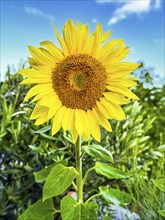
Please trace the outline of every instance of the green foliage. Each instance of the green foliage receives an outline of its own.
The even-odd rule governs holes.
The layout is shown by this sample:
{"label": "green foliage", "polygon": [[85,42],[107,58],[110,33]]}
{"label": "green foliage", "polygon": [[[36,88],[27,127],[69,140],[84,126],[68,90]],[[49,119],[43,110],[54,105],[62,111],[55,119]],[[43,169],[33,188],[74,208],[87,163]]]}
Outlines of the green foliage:
{"label": "green foliage", "polygon": [[91,156],[95,158],[96,158],[109,161],[109,162],[113,162],[113,158],[111,153],[109,152],[111,151],[106,150],[106,149],[99,145],[83,145],[82,147],[85,152]]}
{"label": "green foliage", "polygon": [[96,163],[95,169],[98,174],[105,176],[109,179],[116,179],[127,178],[130,176],[125,172],[123,171],[108,165],[103,163],[97,162]]}
{"label": "green foliage", "polygon": [[72,183],[72,182],[78,174],[74,168],[72,167],[66,167],[60,164],[58,164],[54,167],[53,167],[48,176],[44,185],[43,190],[43,200],[45,200],[49,198],[51,198],[60,194],[64,192]]}
{"label": "green foliage", "polygon": [[28,220],[32,219],[39,220],[53,220],[54,218],[53,216],[56,211],[54,208],[53,201],[52,199],[49,199],[43,202],[42,199],[36,202],[36,203],[32,205],[20,216],[19,216],[18,220]]}
{"label": "green foliage", "polygon": [[101,186],[100,188],[99,186],[100,193],[106,201],[106,202],[111,203],[118,205],[127,205],[131,202],[132,198],[130,194],[126,193],[116,189],[110,188],[109,189],[103,186]]}
{"label": "green foliage", "polygon": [[154,184],[162,191],[165,192],[165,179],[151,179]]}
{"label": "green foliage", "polygon": [[[31,214],[39,213],[38,219],[60,219],[61,214],[63,219],[76,219],[80,219],[83,215],[83,219],[97,220],[99,215],[105,220],[111,219],[111,206],[107,206],[102,197],[109,203],[114,203],[120,205],[127,204],[132,201],[127,207],[130,211],[138,213],[141,218],[145,220],[152,219],[163,219],[164,213],[163,207],[164,193],[157,188],[157,186],[162,189],[162,184],[156,181],[164,178],[165,142],[165,129],[164,125],[165,117],[164,113],[165,101],[163,97],[165,90],[165,86],[158,88],[153,85],[148,72],[143,65],[139,70],[142,80],[137,88],[135,88],[135,93],[139,96],[140,100],[124,107],[128,119],[120,122],[112,121],[113,132],[111,134],[102,129],[102,139],[101,146],[91,139],[89,143],[83,142],[83,174],[88,174],[84,179],[84,198],[87,203],[78,203],[71,197],[65,195],[70,191],[75,191],[74,180],[77,174],[75,170],[70,170],[70,166],[75,166],[74,151],[75,151],[69,134],[60,132],[53,137],[50,134],[50,123],[45,123],[45,126],[37,127],[28,119],[34,106],[28,102],[22,101],[30,86],[20,86],[19,83],[23,79],[19,74],[11,75],[9,69],[6,81],[1,83],[0,106],[0,140],[2,181],[1,185],[2,191],[2,201],[0,204],[0,215],[2,220],[16,220],[19,215],[19,220],[31,220]],[[55,178],[56,173],[65,183],[60,190],[55,187]],[[44,203],[41,199],[43,183],[48,186]],[[61,173],[66,170],[72,173],[72,178],[68,179],[64,172],[65,181],[62,175],[56,170],[57,166]],[[114,161],[114,166],[108,165]],[[53,196],[53,199],[45,199]],[[49,207],[49,211],[44,210]],[[92,198],[95,202],[91,202]],[[112,180],[107,180],[107,177]],[[46,212],[48,216],[45,217]]]}
{"label": "green foliage", "polygon": [[82,220],[80,219],[89,220],[90,218],[90,213],[88,209],[85,204],[76,202],[71,196],[68,196],[64,197],[61,201],[61,215],[63,220],[69,220],[67,219],[74,220]]}

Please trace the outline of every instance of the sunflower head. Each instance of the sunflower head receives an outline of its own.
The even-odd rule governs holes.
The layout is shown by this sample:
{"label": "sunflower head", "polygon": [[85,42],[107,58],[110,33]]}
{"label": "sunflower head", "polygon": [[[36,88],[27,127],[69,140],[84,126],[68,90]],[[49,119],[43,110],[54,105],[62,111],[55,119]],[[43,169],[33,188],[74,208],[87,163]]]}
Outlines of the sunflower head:
{"label": "sunflower head", "polygon": [[136,79],[129,75],[140,65],[132,63],[120,61],[127,56],[129,51],[128,47],[125,47],[122,39],[111,40],[103,44],[102,43],[108,39],[111,34],[111,31],[102,34],[102,28],[100,24],[97,25],[95,31],[89,36],[88,24],[82,25],[79,21],[77,27],[73,21],[67,20],[63,28],[63,39],[54,26],[55,34],[60,44],[60,49],[50,41],[44,41],[40,43],[41,49],[29,45],[29,50],[33,58],[28,58],[30,64],[33,69],[25,69],[18,71],[27,78],[20,84],[35,84],[26,95],[25,100],[34,97],[31,101],[37,103],[31,115],[30,119],[36,119],[35,125],[42,124],[51,119],[52,123],[52,135],[58,132],[62,127],[64,131],[69,130],[72,136],[74,142],[76,142],[78,135],[82,136],[87,141],[91,134],[95,140],[100,141],[100,125],[108,131],[112,131],[108,119],[122,120],[125,119],[125,115],[121,107],[121,105],[130,103],[130,99],[138,99],[138,97],[127,88],[136,85]]}

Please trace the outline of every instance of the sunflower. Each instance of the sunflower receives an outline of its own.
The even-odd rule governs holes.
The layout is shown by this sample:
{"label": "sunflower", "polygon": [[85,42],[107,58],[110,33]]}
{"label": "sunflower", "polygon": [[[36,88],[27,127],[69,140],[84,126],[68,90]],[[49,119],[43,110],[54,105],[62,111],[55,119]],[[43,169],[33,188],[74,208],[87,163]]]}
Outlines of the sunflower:
{"label": "sunflower", "polygon": [[129,75],[140,65],[129,62],[121,62],[122,59],[125,58],[129,51],[128,46],[126,48],[122,39],[115,39],[103,44],[111,35],[111,31],[103,33],[101,25],[97,24],[95,31],[89,36],[88,24],[82,25],[79,21],[77,27],[72,20],[67,20],[63,28],[63,39],[59,34],[55,26],[54,28],[55,34],[60,44],[61,49],[49,41],[40,42],[41,48],[37,48],[33,46],[28,47],[33,58],[27,58],[32,68],[20,70],[19,73],[23,75],[27,78],[20,83],[23,84],[36,84],[27,93],[25,100],[33,97],[32,102],[37,102],[29,119],[36,119],[35,125],[40,125],[51,119],[52,123],[52,135],[56,134],[62,127],[64,131],[69,130],[72,136],[73,142],[76,142],[78,135],[82,136],[87,141],[91,134],[95,140],[100,141],[100,125],[110,132],[112,131],[109,119],[121,120],[125,119],[125,115],[121,105],[130,103],[130,99],[138,99],[138,97],[127,88],[136,85],[136,79]]}

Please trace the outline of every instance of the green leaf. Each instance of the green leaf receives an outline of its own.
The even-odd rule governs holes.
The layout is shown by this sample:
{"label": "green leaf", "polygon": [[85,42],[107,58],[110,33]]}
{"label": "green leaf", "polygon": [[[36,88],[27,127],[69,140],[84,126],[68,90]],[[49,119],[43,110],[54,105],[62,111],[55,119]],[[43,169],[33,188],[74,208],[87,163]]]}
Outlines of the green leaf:
{"label": "green leaf", "polygon": [[98,215],[97,210],[98,212],[98,207],[97,203],[93,202],[88,202],[90,203],[85,204],[87,209],[89,210],[90,220],[98,220]]}
{"label": "green leaf", "polygon": [[165,210],[158,210],[159,214],[164,217],[165,217]]}
{"label": "green leaf", "polygon": [[50,165],[45,168],[44,168],[41,170],[37,172],[33,172],[35,179],[35,181],[39,183],[40,182],[42,182],[46,180],[51,170],[55,165],[56,167],[56,164],[51,164],[53,165]]}
{"label": "green leaf", "polygon": [[45,139],[52,140],[56,140],[57,138],[51,136],[44,133],[40,133],[40,136],[44,137]]}
{"label": "green leaf", "polygon": [[25,114],[27,112],[25,111],[19,111],[14,113],[13,112],[12,117],[20,114]]}
{"label": "green leaf", "polygon": [[42,200],[43,199],[39,200],[28,208],[21,216],[19,216],[18,220],[49,220],[47,219],[52,220],[54,220],[54,216],[53,216],[55,212],[55,209],[53,204],[53,200],[51,199],[49,199],[43,202]]}
{"label": "green leaf", "polygon": [[54,164],[48,166],[37,172],[33,172],[35,179],[35,181],[39,183],[40,182],[44,182],[47,178],[52,168],[56,166],[57,164],[61,164],[65,166],[67,166],[67,160],[63,160],[63,161],[58,162]]}
{"label": "green leaf", "polygon": [[44,133],[49,130],[50,130],[51,126],[49,125],[47,126],[46,126],[36,131],[33,132],[35,133]]}
{"label": "green leaf", "polygon": [[165,192],[165,179],[151,179],[154,184],[162,191]]}
{"label": "green leaf", "polygon": [[65,196],[61,201],[61,212],[62,220],[90,220],[90,214],[88,209],[84,203],[79,203],[74,200],[73,197],[69,196]]}
{"label": "green leaf", "polygon": [[104,220],[112,220],[112,218],[108,216],[105,216],[101,219]]}
{"label": "green leaf", "polygon": [[101,186],[100,188],[99,186],[100,193],[103,197],[108,203],[112,203],[118,205],[127,205],[131,202],[132,198],[133,197],[129,194],[116,189],[110,188],[104,187],[106,186]]}
{"label": "green leaf", "polygon": [[86,153],[95,158],[97,158],[105,160],[112,162],[113,162],[113,158],[111,153],[106,149],[99,145],[85,145],[81,147],[83,148],[83,149]]}
{"label": "green leaf", "polygon": [[47,178],[43,188],[43,200],[45,200],[52,197],[56,196],[64,192],[71,184],[74,179],[77,175],[78,174],[76,170],[72,167],[66,167],[60,164],[57,164],[50,172]]}
{"label": "green leaf", "polygon": [[113,179],[128,178],[129,176],[129,175],[123,171],[108,165],[103,163],[97,162],[96,161],[96,165],[95,167],[96,173],[100,174],[101,175],[105,176],[109,179]]}

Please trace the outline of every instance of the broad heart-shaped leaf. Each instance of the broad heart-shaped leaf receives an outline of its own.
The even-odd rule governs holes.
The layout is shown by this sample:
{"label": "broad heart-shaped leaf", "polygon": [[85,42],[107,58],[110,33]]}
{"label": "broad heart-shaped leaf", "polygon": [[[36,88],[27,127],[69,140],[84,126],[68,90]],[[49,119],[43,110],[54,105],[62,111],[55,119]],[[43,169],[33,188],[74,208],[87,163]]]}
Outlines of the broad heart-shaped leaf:
{"label": "broad heart-shaped leaf", "polygon": [[159,214],[164,217],[165,217],[165,210],[158,210]]}
{"label": "broad heart-shaped leaf", "polygon": [[111,153],[107,150],[101,146],[99,145],[85,145],[81,147],[83,148],[83,149],[86,153],[95,158],[100,158],[98,159],[106,160],[112,162],[113,162],[113,158]]}
{"label": "broad heart-shaped leaf", "polygon": [[50,172],[48,177],[47,178],[43,188],[43,200],[45,200],[52,197],[56,196],[64,192],[71,184],[74,179],[78,174],[76,170],[72,167],[66,167],[60,164],[57,164]]}
{"label": "broad heart-shaped leaf", "polygon": [[129,194],[116,189],[110,188],[104,187],[106,186],[101,186],[100,188],[99,186],[100,193],[106,201],[106,202],[111,203],[118,205],[126,205],[130,203],[132,199],[132,196]]}
{"label": "broad heart-shaped leaf", "polygon": [[62,220],[90,220],[90,212],[84,203],[79,203],[74,200],[73,197],[69,196],[65,196],[61,201],[61,212]]}
{"label": "broad heart-shaped leaf", "polygon": [[109,179],[113,179],[128,178],[129,176],[129,175],[123,171],[122,171],[118,169],[108,165],[104,163],[96,162],[96,166],[95,167],[96,173],[100,174],[107,177]]}
{"label": "broad heart-shaped leaf", "polygon": [[39,200],[28,208],[21,216],[19,216],[18,220],[49,220],[47,219],[52,220],[54,220],[54,216],[53,216],[55,212],[55,209],[53,204],[53,200],[51,199],[49,199],[43,202],[42,200],[43,199]]}
{"label": "broad heart-shaped leaf", "polygon": [[165,179],[151,179],[154,184],[162,191],[165,192]]}
{"label": "broad heart-shaped leaf", "polygon": [[35,179],[35,181],[39,183],[40,182],[42,182],[46,180],[51,170],[55,165],[56,167],[56,164],[51,164],[53,165],[50,165],[45,168],[44,168],[41,170],[37,172],[33,172]]}
{"label": "broad heart-shaped leaf", "polygon": [[40,182],[42,182],[46,180],[52,168],[56,166],[56,165],[60,163],[61,164],[65,166],[67,165],[67,160],[62,160],[64,161],[61,161],[58,163],[53,164],[48,166],[37,172],[33,172],[35,179],[35,181],[39,183]]}
{"label": "broad heart-shaped leaf", "polygon": [[88,202],[90,203],[85,204],[86,208],[88,209],[90,213],[89,212],[90,218],[90,220],[98,220],[98,215],[97,210],[98,212],[98,207],[97,203],[93,202]]}

